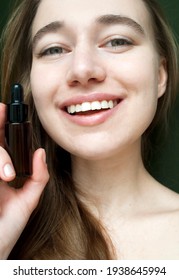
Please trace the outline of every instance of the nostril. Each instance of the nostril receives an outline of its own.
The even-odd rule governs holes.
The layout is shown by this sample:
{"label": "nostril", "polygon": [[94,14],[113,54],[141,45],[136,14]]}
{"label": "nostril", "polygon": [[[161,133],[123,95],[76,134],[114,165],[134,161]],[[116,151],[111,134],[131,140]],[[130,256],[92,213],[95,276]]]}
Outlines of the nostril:
{"label": "nostril", "polygon": [[96,83],[104,81],[106,77],[106,72],[104,68],[91,58],[89,60],[86,56],[84,57],[83,55],[83,58],[79,57],[72,63],[70,68],[68,72],[66,77],[68,85],[72,86],[83,85],[81,86],[86,86],[90,83]]}

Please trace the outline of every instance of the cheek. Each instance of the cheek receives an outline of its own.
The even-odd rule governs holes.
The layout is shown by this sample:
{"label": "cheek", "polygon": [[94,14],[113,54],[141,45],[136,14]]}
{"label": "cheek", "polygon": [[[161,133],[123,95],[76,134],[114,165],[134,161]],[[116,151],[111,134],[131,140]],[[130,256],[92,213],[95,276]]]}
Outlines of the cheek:
{"label": "cheek", "polygon": [[111,68],[111,74],[113,78],[117,81],[120,86],[126,90],[129,98],[129,108],[130,106],[129,112],[134,115],[136,120],[137,116],[144,118],[148,116],[150,123],[150,118],[152,118],[155,113],[157,105],[158,99],[158,64],[157,59],[155,55],[149,55],[145,54],[144,56],[140,55],[131,55],[130,59],[125,59],[120,61],[120,68],[117,64],[116,67]]}
{"label": "cheek", "polygon": [[145,47],[142,49],[139,47],[138,49],[137,46],[135,51],[127,52],[124,54],[118,57],[118,59],[109,60],[108,62],[109,72],[111,76],[117,80],[125,85],[127,85],[133,87],[146,87],[153,86],[153,84],[157,82],[157,78],[158,60],[156,53],[149,48]]}
{"label": "cheek", "polygon": [[54,94],[57,90],[57,87],[59,87],[59,83],[61,80],[61,76],[60,78],[59,72],[56,68],[56,67],[48,65],[49,64],[41,64],[34,62],[32,65],[31,73],[30,77],[32,93],[33,93],[34,101],[38,102],[42,102],[42,104],[46,102],[51,100]]}
{"label": "cheek", "polygon": [[30,77],[32,94],[37,113],[40,121],[42,125],[46,131],[54,140],[58,142],[56,132],[61,124],[60,120],[58,119],[58,115],[56,112],[55,106],[56,99],[60,92],[61,91],[62,83],[59,83],[63,80],[58,75],[59,71],[55,71],[48,66],[34,64],[32,68]]}
{"label": "cheek", "polygon": [[128,103],[126,107],[126,114],[131,121],[131,127],[135,124],[139,124],[139,126],[134,126],[137,131],[137,127],[142,130],[145,130],[149,126],[153,119],[155,114],[158,102],[158,60],[155,54],[148,51],[143,53],[143,56],[141,51],[140,55],[136,53],[128,56],[128,60],[125,56],[120,62],[118,66],[116,62],[116,67],[111,68],[111,74],[113,78],[120,84],[118,85],[122,87],[127,91],[128,97]]}
{"label": "cheek", "polygon": [[58,96],[62,85],[61,86],[60,82],[62,79],[58,76],[59,71],[55,71],[48,66],[50,65],[40,65],[34,64],[31,71],[31,88],[35,106],[40,120],[42,124],[46,130],[50,128],[55,121],[54,106],[56,96]]}
{"label": "cheek", "polygon": [[51,104],[52,92],[52,88],[50,88],[50,84],[51,84],[47,75],[43,68],[44,67],[36,67],[34,64],[32,67],[30,78],[32,94],[37,113],[42,124],[43,124],[46,117],[47,112],[48,110],[49,111]]}

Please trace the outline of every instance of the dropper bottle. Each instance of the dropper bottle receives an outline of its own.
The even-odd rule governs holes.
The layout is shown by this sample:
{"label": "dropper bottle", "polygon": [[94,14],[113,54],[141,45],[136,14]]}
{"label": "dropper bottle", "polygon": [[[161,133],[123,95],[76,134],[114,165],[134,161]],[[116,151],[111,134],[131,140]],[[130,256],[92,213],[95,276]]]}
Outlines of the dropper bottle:
{"label": "dropper bottle", "polygon": [[32,130],[30,122],[28,120],[28,105],[24,103],[24,98],[23,89],[20,84],[13,84],[11,92],[11,100],[7,107],[7,121],[5,127],[5,134],[7,149],[13,163],[16,173],[16,177],[24,177],[32,175]]}

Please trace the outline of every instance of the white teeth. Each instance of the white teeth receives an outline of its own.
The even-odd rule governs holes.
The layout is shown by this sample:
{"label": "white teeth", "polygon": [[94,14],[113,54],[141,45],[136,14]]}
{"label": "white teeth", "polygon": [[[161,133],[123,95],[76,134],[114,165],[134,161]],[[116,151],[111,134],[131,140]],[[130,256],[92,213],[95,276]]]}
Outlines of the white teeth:
{"label": "white teeth", "polygon": [[[74,113],[77,112],[77,113],[83,111],[81,110],[81,106],[82,105],[78,104],[74,107],[76,108]],[[73,106],[73,105],[72,104],[72,106]]]}
{"label": "white teeth", "polygon": [[104,100],[104,101],[101,102],[101,108],[104,109],[108,109],[108,102]]}
{"label": "white teeth", "polygon": [[101,110],[102,106],[101,108],[101,102],[97,101],[95,101],[91,103],[91,110]]}
{"label": "white teeth", "polygon": [[77,113],[97,110],[106,109],[110,109],[114,108],[117,104],[117,100],[112,100],[108,101],[104,100],[102,101],[84,102],[85,103],[75,105],[71,105],[67,107],[67,111],[70,115],[71,114]]}
{"label": "white teeth", "polygon": [[110,109],[112,109],[114,105],[113,101],[109,101],[109,105]]}
{"label": "white teeth", "polygon": [[91,106],[90,102],[85,102],[81,104],[81,111],[83,112],[91,110]]}
{"label": "white teeth", "polygon": [[71,107],[70,110],[71,113],[75,113],[76,111],[76,106],[75,105],[71,105],[73,106],[69,106]]}

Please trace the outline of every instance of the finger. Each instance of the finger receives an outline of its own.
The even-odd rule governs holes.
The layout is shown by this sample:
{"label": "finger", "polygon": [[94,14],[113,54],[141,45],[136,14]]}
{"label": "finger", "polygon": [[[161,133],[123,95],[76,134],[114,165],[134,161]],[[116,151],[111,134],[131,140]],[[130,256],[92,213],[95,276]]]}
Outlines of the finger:
{"label": "finger", "polygon": [[15,177],[15,171],[10,157],[7,152],[4,148],[0,146],[0,178],[4,181],[8,182],[12,181]]}
{"label": "finger", "polygon": [[4,130],[6,119],[6,105],[2,103],[0,103],[0,146],[3,146],[4,148],[5,139]]}
{"label": "finger", "polygon": [[23,196],[24,202],[28,205],[29,209],[35,209],[39,201],[41,195],[49,179],[49,175],[47,167],[46,160],[45,150],[43,149],[39,149],[34,153],[33,160],[33,174],[25,183],[22,189],[19,190],[21,196]]}

